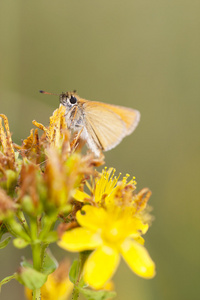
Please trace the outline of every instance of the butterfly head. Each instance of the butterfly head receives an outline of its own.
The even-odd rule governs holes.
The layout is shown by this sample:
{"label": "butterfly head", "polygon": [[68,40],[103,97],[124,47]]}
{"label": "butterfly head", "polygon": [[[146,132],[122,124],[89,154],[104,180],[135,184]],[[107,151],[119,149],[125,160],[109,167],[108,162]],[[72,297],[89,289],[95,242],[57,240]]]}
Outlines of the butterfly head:
{"label": "butterfly head", "polygon": [[75,92],[68,92],[60,94],[60,103],[68,109],[72,109],[71,108],[78,105],[78,97]]}

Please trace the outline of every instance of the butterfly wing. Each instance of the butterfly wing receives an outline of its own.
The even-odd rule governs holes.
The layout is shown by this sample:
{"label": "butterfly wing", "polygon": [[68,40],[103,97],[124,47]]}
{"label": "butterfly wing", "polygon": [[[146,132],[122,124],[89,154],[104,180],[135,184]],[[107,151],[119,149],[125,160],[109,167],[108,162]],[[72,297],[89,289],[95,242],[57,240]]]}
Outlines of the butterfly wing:
{"label": "butterfly wing", "polygon": [[89,136],[97,146],[99,148],[106,151],[111,149],[121,142],[122,139],[133,131],[137,125],[139,121],[139,112],[128,108],[106,104],[98,102],[89,101],[85,101],[83,105],[84,107],[84,116],[85,126]]}
{"label": "butterfly wing", "polygon": [[105,105],[109,108],[119,116],[125,124],[126,126],[126,134],[124,135],[129,135],[134,131],[138,124],[140,120],[140,113],[139,111],[134,109],[121,106],[107,104]]}

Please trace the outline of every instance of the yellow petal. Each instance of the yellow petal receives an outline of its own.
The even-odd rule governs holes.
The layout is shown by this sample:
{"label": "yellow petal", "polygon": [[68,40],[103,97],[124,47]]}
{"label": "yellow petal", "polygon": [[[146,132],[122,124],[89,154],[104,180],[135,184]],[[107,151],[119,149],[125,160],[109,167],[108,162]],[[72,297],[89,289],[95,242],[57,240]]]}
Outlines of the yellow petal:
{"label": "yellow petal", "polygon": [[95,249],[97,246],[101,245],[102,241],[99,234],[95,234],[88,230],[84,228],[77,228],[66,232],[63,234],[61,240],[57,243],[60,247],[72,252],[82,251],[87,250]]}
{"label": "yellow petal", "polygon": [[102,246],[93,252],[89,257],[86,262],[84,266],[83,277],[85,282],[95,289],[99,289],[103,287],[107,281],[111,279],[117,268],[120,260],[120,257],[117,251],[107,246]]}
{"label": "yellow petal", "polygon": [[139,236],[134,239],[134,240],[139,243],[139,244],[144,245],[145,241],[141,236]]}
{"label": "yellow petal", "polygon": [[127,237],[130,236],[134,237],[134,238],[139,236],[142,234],[146,233],[146,232],[148,229],[148,224],[145,224],[138,218],[133,217],[125,214],[122,218],[117,221],[115,226],[119,228],[120,229],[122,233],[121,234]]}
{"label": "yellow petal", "polygon": [[97,231],[100,227],[101,229],[105,223],[107,218],[107,214],[105,210],[102,208],[100,208],[88,205],[85,205],[81,210],[77,212],[76,216],[77,220],[80,225],[89,229],[93,231]]}
{"label": "yellow petal", "polygon": [[121,246],[121,253],[124,259],[129,266],[132,270],[134,272],[139,276],[146,278],[151,278],[155,276],[155,265],[151,258],[150,257],[146,249],[140,244],[130,239],[126,239]]}
{"label": "yellow petal", "polygon": [[74,190],[72,194],[72,197],[76,200],[82,202],[86,199],[88,199],[91,197],[86,193],[84,192],[77,189],[78,190]]}

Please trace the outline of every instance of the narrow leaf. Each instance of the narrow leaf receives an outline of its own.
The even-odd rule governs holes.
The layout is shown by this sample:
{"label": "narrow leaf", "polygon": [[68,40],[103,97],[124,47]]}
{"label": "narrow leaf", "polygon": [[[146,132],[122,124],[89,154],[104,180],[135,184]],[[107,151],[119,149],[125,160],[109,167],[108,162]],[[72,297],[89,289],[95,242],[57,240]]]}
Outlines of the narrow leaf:
{"label": "narrow leaf", "polygon": [[5,226],[6,225],[2,223],[0,226],[0,241],[3,235],[4,234],[8,232],[7,227]]}
{"label": "narrow leaf", "polygon": [[1,286],[7,283],[11,280],[16,278],[16,273],[10,276],[5,277],[0,283],[0,289],[1,291]]}
{"label": "narrow leaf", "polygon": [[11,239],[11,237],[8,237],[6,238],[2,241],[0,243],[0,249],[2,249],[6,247],[10,241]]}
{"label": "narrow leaf", "polygon": [[79,273],[79,269],[80,265],[78,261],[79,260],[74,260],[70,269],[69,273],[69,277],[70,281],[74,284],[76,284],[78,277]]}

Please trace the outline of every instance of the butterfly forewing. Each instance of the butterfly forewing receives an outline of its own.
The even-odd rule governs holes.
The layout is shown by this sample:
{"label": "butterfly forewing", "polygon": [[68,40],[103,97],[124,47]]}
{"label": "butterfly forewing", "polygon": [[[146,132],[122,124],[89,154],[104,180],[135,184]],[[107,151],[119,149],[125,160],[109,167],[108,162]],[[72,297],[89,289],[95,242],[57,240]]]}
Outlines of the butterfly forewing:
{"label": "butterfly forewing", "polygon": [[127,135],[126,123],[122,119],[119,114],[114,112],[109,108],[112,106],[99,103],[100,102],[85,102],[84,106],[85,118],[85,124],[88,132],[94,140],[98,140],[98,144],[100,144],[102,150],[107,150],[111,149],[121,142],[124,136]]}
{"label": "butterfly forewing", "polygon": [[[113,112],[117,114],[125,124],[126,126],[126,134],[124,135],[128,135],[132,133],[137,126],[139,122],[140,118],[140,114],[139,111],[135,110],[134,109],[121,106],[107,104],[103,104],[104,107],[104,105]],[[98,103],[101,105],[102,105],[102,103]]]}

